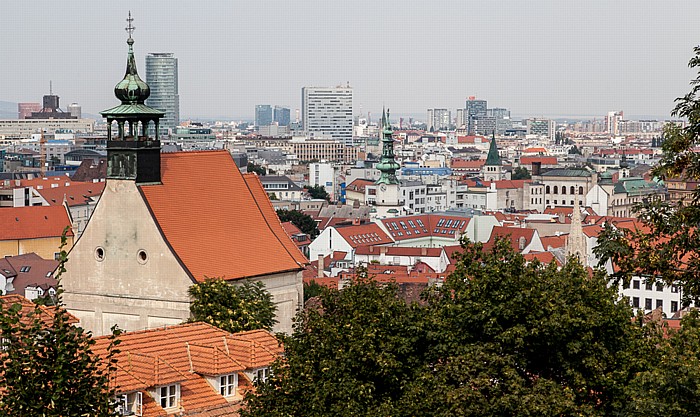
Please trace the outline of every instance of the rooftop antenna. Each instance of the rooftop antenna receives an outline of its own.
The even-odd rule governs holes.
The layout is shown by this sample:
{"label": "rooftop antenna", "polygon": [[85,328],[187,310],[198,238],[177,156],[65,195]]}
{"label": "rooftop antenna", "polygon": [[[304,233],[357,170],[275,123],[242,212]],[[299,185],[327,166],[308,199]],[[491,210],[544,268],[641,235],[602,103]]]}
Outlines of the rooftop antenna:
{"label": "rooftop antenna", "polygon": [[50,95],[53,95],[52,90],[52,82],[50,79]]}

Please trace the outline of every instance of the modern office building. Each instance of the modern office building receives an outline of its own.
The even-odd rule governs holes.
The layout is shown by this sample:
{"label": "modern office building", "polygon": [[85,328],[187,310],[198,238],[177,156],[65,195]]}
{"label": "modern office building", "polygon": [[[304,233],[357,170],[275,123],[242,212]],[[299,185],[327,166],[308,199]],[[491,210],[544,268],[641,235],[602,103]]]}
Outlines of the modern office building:
{"label": "modern office building", "polygon": [[178,76],[178,61],[172,53],[149,53],[146,57],[146,81],[150,88],[150,95],[146,102],[148,106],[165,112],[165,116],[160,121],[160,130],[161,134],[175,131],[175,127],[179,125],[180,119],[179,109]]}
{"label": "modern office building", "polygon": [[427,121],[426,123],[428,131],[434,131],[449,130],[452,124],[451,113],[448,109],[428,109],[427,114]]}
{"label": "modern office building", "polygon": [[274,121],[280,126],[289,126],[290,122],[290,109],[286,107],[278,106],[274,106]]}
{"label": "modern office building", "polygon": [[469,133],[474,135],[475,131],[475,127],[474,120],[480,117],[485,117],[487,114],[487,100],[477,100],[474,96],[470,96],[466,102],[465,109],[465,116]]}
{"label": "modern office building", "polygon": [[343,143],[348,146],[352,146],[353,122],[353,91],[351,87],[341,87],[326,88],[316,87],[302,87],[302,120],[305,135],[309,138],[316,139],[332,139]]}
{"label": "modern office building", "polygon": [[550,140],[554,140],[555,135],[556,131],[556,121],[549,119],[533,118],[526,120],[526,134],[531,135],[535,135],[548,138]]}
{"label": "modern office building", "polygon": [[272,124],[273,118],[273,111],[271,105],[255,105],[255,126],[259,127],[264,126],[268,126]]}
{"label": "modern office building", "polygon": [[29,117],[33,112],[37,112],[41,111],[42,107],[42,103],[32,103],[26,102],[28,103],[18,103],[18,119],[25,119]]}

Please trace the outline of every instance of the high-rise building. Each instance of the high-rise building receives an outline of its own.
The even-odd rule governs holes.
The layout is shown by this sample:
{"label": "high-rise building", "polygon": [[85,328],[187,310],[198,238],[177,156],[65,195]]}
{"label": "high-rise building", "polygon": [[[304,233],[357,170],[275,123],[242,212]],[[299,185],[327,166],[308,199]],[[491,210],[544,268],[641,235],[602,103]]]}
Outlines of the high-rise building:
{"label": "high-rise building", "polygon": [[623,111],[612,111],[607,113],[606,120],[606,129],[608,134],[615,135],[619,135],[620,131],[620,125],[624,117]]}
{"label": "high-rise building", "polygon": [[258,127],[264,126],[268,126],[272,124],[273,118],[273,111],[271,105],[255,105],[255,126]]}
{"label": "high-rise building", "polygon": [[432,131],[449,130],[451,126],[452,122],[451,117],[451,112],[447,109],[439,109],[428,109],[428,119],[426,123],[428,131]]}
{"label": "high-rise building", "polygon": [[178,79],[178,61],[172,53],[149,53],[146,57],[146,82],[150,87],[151,93],[146,102],[147,105],[156,109],[163,111],[165,115],[160,122],[161,133],[174,132],[180,121],[179,106]]}
{"label": "high-rise building", "polygon": [[545,137],[551,140],[554,140],[556,129],[556,121],[549,119],[533,118],[526,120],[526,134],[531,135],[536,135],[541,137]]}
{"label": "high-rise building", "polygon": [[329,88],[315,87],[302,87],[302,121],[305,135],[314,139],[331,139],[339,141],[349,146],[352,145],[353,119],[353,90],[350,86]]}
{"label": "high-rise building", "polygon": [[290,109],[286,107],[278,106],[274,106],[274,121],[280,126],[288,126],[290,123]]}
{"label": "high-rise building", "polygon": [[474,135],[475,131],[474,120],[479,117],[485,117],[487,113],[487,100],[477,100],[474,96],[470,96],[466,102],[465,109],[465,116],[469,133]]}
{"label": "high-rise building", "polygon": [[82,119],[82,109],[80,105],[76,103],[72,103],[67,107],[68,111],[71,115],[72,116],[78,119]]}

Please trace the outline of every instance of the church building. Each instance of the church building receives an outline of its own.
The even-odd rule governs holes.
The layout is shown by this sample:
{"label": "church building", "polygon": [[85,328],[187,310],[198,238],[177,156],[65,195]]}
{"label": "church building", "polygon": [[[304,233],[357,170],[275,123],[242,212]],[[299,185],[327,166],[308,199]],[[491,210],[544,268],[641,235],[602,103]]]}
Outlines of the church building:
{"label": "church building", "polygon": [[[293,318],[303,301],[302,268],[307,261],[285,232],[256,174],[241,174],[229,153],[224,151],[160,153],[159,122],[164,113],[143,104],[150,94],[149,86],[138,76],[134,57],[131,20],[129,16],[128,52],[126,74],[113,91],[122,104],[101,113],[108,123],[108,169],[105,189],[84,231],[70,252],[62,282],[65,291],[63,297],[67,309],[80,320],[81,326],[97,335],[107,334],[114,324],[127,331],[153,328],[182,323],[190,317],[188,288],[209,278],[222,278],[234,285],[248,280],[261,281],[272,295],[277,308],[276,331],[291,332]],[[154,138],[148,136],[149,127],[156,132]]]}

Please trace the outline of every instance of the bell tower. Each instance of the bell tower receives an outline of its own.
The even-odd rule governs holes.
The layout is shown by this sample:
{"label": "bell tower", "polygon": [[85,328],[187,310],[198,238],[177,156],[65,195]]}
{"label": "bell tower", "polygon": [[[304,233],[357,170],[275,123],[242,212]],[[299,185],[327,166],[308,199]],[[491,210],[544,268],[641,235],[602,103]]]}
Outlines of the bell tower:
{"label": "bell tower", "polygon": [[[123,79],[115,86],[114,91],[116,97],[121,101],[121,105],[99,112],[107,121],[107,179],[134,180],[137,184],[160,183],[160,142],[157,138],[159,134],[159,120],[164,116],[164,112],[147,106],[143,104],[150,94],[150,87],[138,76],[133,49],[134,40],[131,35],[136,28],[132,25],[133,19],[129,11],[127,31],[128,35],[128,50],[126,72]],[[150,123],[154,124],[156,140],[148,136],[148,128]],[[115,122],[117,129],[115,136],[112,129]]]}
{"label": "bell tower", "polygon": [[374,183],[377,185],[376,198],[376,205],[381,206],[390,206],[394,207],[399,205],[399,182],[396,176],[396,171],[401,166],[396,162],[393,147],[394,142],[392,129],[389,121],[388,112],[383,111],[382,120],[382,155],[379,163],[375,166],[381,173],[380,178]]}

